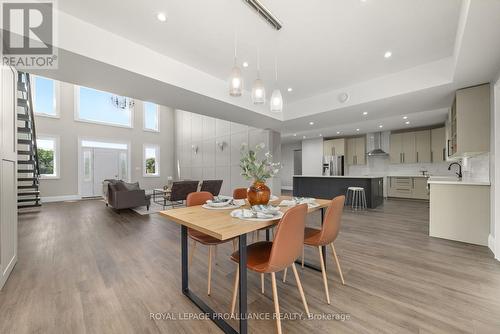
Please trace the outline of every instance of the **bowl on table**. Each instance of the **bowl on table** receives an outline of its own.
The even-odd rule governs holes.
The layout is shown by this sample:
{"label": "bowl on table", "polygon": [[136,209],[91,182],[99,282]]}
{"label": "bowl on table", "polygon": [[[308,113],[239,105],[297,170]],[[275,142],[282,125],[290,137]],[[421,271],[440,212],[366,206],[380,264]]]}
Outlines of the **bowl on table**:
{"label": "bowl on table", "polygon": [[207,200],[206,203],[208,206],[213,207],[224,207],[230,205],[232,199],[231,198],[223,197],[225,198],[218,197],[216,197],[212,200]]}

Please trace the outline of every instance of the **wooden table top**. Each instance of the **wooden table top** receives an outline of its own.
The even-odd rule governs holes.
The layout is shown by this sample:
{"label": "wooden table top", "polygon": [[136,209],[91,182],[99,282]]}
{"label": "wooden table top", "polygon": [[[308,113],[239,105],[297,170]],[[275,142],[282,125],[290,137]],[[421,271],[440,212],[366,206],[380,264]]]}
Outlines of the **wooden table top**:
{"label": "wooden table top", "polygon": [[[199,231],[221,240],[225,240],[266,227],[271,226],[277,223],[280,219],[271,219],[267,221],[249,221],[231,217],[230,214],[231,210],[211,210],[203,208],[200,206],[187,207],[160,211],[161,215],[177,223]],[[329,206],[331,200],[315,199],[319,206],[308,210],[309,213]],[[289,196],[282,196],[270,203],[277,205],[283,200],[292,198]],[[290,207],[280,207],[281,212],[286,212]],[[240,208],[249,208],[249,205],[247,205]]]}

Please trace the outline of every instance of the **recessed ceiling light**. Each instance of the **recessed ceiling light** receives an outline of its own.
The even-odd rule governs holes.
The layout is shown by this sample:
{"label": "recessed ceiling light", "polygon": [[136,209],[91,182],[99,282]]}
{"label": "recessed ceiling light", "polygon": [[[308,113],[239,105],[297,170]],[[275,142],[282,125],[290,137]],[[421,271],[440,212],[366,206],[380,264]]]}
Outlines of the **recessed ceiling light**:
{"label": "recessed ceiling light", "polygon": [[379,125],[379,128],[383,128],[383,125]]}
{"label": "recessed ceiling light", "polygon": [[358,132],[361,130],[359,128],[355,130]]}
{"label": "recessed ceiling light", "polygon": [[322,134],[319,134],[320,137],[322,137]]}
{"label": "recessed ceiling light", "polygon": [[363,112],[363,115],[368,115],[368,112],[364,111],[366,112]]}
{"label": "recessed ceiling light", "polygon": [[306,136],[304,134],[303,139],[306,139]]}
{"label": "recessed ceiling light", "polygon": [[406,116],[404,116],[403,119],[405,119],[405,120],[409,118]]}
{"label": "recessed ceiling light", "polygon": [[339,134],[342,132],[338,131],[335,133]]}
{"label": "recessed ceiling light", "polygon": [[314,122],[312,121],[308,123],[310,124],[308,125],[314,125]]}
{"label": "recessed ceiling light", "polygon": [[159,12],[157,15],[157,19],[162,22],[165,22],[167,19],[166,14],[162,12]]}
{"label": "recessed ceiling light", "polygon": [[287,90],[288,92],[292,92],[293,90],[290,86]]}
{"label": "recessed ceiling light", "polygon": [[392,52],[390,51],[386,51],[384,54],[384,56],[386,59],[391,57],[392,56]]}
{"label": "recessed ceiling light", "polygon": [[295,133],[292,135],[295,137],[298,135]]}
{"label": "recessed ceiling light", "polygon": [[249,63],[245,61],[246,62],[243,62],[242,66],[246,68],[249,66]]}
{"label": "recessed ceiling light", "polygon": [[406,121],[405,124],[409,125],[410,123],[410,121]]}

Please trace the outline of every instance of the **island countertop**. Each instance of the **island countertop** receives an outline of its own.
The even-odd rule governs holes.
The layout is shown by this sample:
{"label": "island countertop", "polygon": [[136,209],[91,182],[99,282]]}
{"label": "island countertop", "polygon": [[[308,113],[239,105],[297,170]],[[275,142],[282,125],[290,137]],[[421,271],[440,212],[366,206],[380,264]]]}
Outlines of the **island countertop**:
{"label": "island countertop", "polygon": [[296,177],[315,178],[345,178],[350,179],[348,178],[357,179],[361,178],[364,179],[370,179],[383,178],[383,176],[372,176],[368,175],[358,176],[345,176],[347,175],[342,176],[338,176],[322,175],[295,175],[292,177]]}
{"label": "island countertop", "polygon": [[[346,194],[347,187],[359,187],[363,188],[366,196],[367,208],[375,208],[383,203],[383,192],[384,176],[365,175],[361,176],[333,176],[295,175],[293,178],[293,195],[301,197],[311,197],[325,199],[331,199],[337,196]],[[353,199],[350,197],[346,199],[347,205]]]}

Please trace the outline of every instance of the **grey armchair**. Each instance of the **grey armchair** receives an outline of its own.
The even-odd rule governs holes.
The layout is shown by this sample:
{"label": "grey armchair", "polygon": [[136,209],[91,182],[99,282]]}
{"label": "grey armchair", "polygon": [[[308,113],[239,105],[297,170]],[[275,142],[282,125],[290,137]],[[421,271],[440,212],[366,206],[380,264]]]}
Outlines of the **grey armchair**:
{"label": "grey armchair", "polygon": [[115,209],[122,209],[133,208],[141,206],[146,206],[148,211],[150,206],[150,200],[151,196],[145,194],[145,190],[139,188],[139,182],[133,183],[127,183],[120,180],[105,180],[103,183],[104,188],[107,188],[107,191],[103,191],[105,200],[107,206],[109,205]]}

